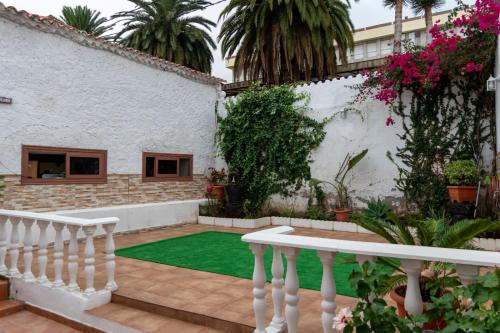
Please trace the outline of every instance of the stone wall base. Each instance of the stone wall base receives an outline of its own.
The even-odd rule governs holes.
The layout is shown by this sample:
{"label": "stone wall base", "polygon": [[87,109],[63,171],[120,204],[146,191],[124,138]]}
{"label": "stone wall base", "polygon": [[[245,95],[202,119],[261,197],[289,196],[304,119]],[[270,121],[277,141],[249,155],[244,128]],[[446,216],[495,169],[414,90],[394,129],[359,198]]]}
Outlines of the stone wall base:
{"label": "stone wall base", "polygon": [[21,185],[20,176],[5,175],[3,182],[5,186],[0,197],[0,208],[7,209],[36,211],[38,212],[47,211],[102,207],[129,204],[151,203],[178,200],[200,199],[204,198],[206,179],[205,175],[194,175],[193,181],[142,182],[141,174],[112,174],[108,176],[107,183],[101,184],[72,184],[50,185]]}

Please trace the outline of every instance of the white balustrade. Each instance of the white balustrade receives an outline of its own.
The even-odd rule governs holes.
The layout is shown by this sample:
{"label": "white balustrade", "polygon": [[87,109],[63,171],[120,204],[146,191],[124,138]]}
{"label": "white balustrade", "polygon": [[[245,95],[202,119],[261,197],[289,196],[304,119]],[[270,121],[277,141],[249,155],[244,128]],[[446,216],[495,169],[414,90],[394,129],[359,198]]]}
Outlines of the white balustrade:
{"label": "white balustrade", "polygon": [[22,218],[15,217],[11,217],[10,220],[12,227],[11,235],[10,240],[9,254],[10,258],[10,265],[8,273],[9,277],[19,277],[20,273],[18,268],[19,248],[20,248],[19,241],[19,224]]}
{"label": "white balustrade", "polygon": [[321,287],[322,303],[321,301],[322,313],[322,321],[323,331],[326,333],[333,333],[333,320],[335,316],[336,302],[335,304],[336,290],[332,269],[333,267],[333,262],[336,256],[335,252],[318,251],[318,255],[323,265],[323,270]]}
{"label": "white balustrade", "polygon": [[7,252],[8,245],[7,238],[7,228],[6,230],[8,218],[7,216],[0,216],[0,275],[6,275],[8,271],[7,267],[5,263]]}
{"label": "white balustrade", "polygon": [[299,298],[298,294],[299,286],[299,282],[297,270],[296,265],[296,259],[301,249],[297,248],[285,247],[284,252],[287,262],[287,274],[285,280],[285,291],[286,289],[285,300],[286,305],[285,308],[285,316],[287,324],[287,328],[289,333],[294,333],[298,332],[299,309],[298,306]]}
{"label": "white balustrade", "polygon": [[84,259],[85,266],[86,286],[84,294],[89,295],[95,293],[94,283],[95,265],[95,257],[94,259],[95,252],[93,240],[93,235],[96,230],[96,226],[84,226],[83,230],[86,236],[85,255],[85,261]]}
{"label": "white balustrade", "polygon": [[274,315],[270,324],[270,327],[276,332],[280,332],[284,331],[286,327],[285,320],[283,313],[283,307],[285,295],[283,288],[285,283],[283,277],[284,270],[283,263],[281,248],[278,246],[273,246],[273,258],[271,270],[273,275],[272,282],[272,296],[274,308]]}
{"label": "white balustrade", "polygon": [[77,282],[78,264],[78,245],[77,234],[80,228],[80,225],[69,225],[68,228],[70,233],[70,237],[68,249],[68,264],[69,282],[67,286],[68,290],[74,292],[79,291],[80,289]]}
{"label": "white balustrade", "polygon": [[[377,257],[399,258],[403,268],[408,276],[407,290],[405,300],[406,311],[411,314],[423,313],[423,304],[420,289],[420,281],[423,265],[425,261],[456,264],[458,275],[464,285],[472,283],[479,274],[479,267],[500,267],[500,252],[442,248],[379,243],[352,241],[290,235],[295,230],[290,227],[283,226],[243,235],[242,240],[249,243],[255,257],[254,280],[254,308],[257,326],[256,332],[263,332],[270,333],[287,331],[291,333],[298,332],[299,314],[299,283],[296,260],[301,249],[307,249],[316,250],[323,267],[323,272],[321,284],[321,306],[322,314],[320,319],[325,333],[333,332],[332,325],[336,307],[336,295],[334,278],[332,270],[336,253],[341,252],[354,254],[360,264],[366,261],[375,262]],[[263,253],[266,246],[273,246],[272,285],[273,290],[272,297],[274,308],[274,316],[269,326],[265,327],[265,274],[263,260]],[[285,279],[285,315],[286,323],[282,323],[281,315],[283,306],[282,287],[282,278],[283,272],[281,250],[285,255],[287,262],[287,273]]]}
{"label": "white balustrade", "polygon": [[47,245],[48,247],[47,234],[47,229],[51,221],[41,220],[37,220],[37,224],[40,230],[40,234],[38,244],[38,266],[39,272],[38,283],[49,286],[50,282],[46,275],[47,269],[48,258],[47,256],[48,252]]}
{"label": "white balustrade", "polygon": [[63,235],[62,235],[65,224],[56,222],[54,222],[53,225],[56,232],[55,238],[54,249],[54,281],[53,286],[56,288],[60,288],[64,286],[64,283],[62,278],[63,266],[64,250],[64,246]]}
{"label": "white balustrade", "polygon": [[[0,274],[27,283],[50,288],[56,288],[62,291],[88,298],[100,293],[95,288],[95,275],[96,267],[94,238],[99,227],[104,230],[99,233],[105,233],[105,265],[107,280],[103,290],[108,293],[117,289],[117,285],[115,281],[115,263],[113,231],[119,218],[86,219],[62,216],[43,213],[38,213],[0,209]],[[85,244],[84,251],[83,269],[85,278],[85,287],[82,292],[78,283],[79,263],[79,239],[81,230],[83,232]],[[65,246],[64,239],[66,229],[69,233],[68,256],[67,260],[68,276],[66,282],[63,273],[65,262],[64,254]],[[51,250],[48,244],[53,244],[53,279],[49,279],[47,271],[49,260],[48,252]],[[22,250],[23,267],[23,274],[19,270],[19,260],[20,250]],[[34,228],[38,228],[39,236],[35,245],[33,237]],[[56,232],[53,239],[49,239],[49,235],[54,235],[48,231],[50,226]],[[21,234],[20,225],[25,226]],[[9,266],[5,265],[8,260]],[[8,232],[10,224],[10,235]]]}
{"label": "white balustrade", "polygon": [[25,227],[23,247],[23,254],[24,266],[23,279],[26,281],[34,281],[35,278],[32,272],[32,263],[33,255],[32,253],[33,249],[33,245],[32,228],[34,221],[33,219],[25,218],[23,221],[24,227]]}
{"label": "white balustrade", "polygon": [[114,255],[115,248],[114,241],[112,233],[117,223],[108,223],[103,225],[104,230],[105,228],[106,234],[106,260],[107,280],[106,289],[112,291],[116,290],[118,288],[115,279],[115,253]]}
{"label": "white balustrade", "polygon": [[263,258],[265,250],[267,246],[258,244],[251,244],[251,250],[255,257],[253,277],[253,282],[254,286],[253,291],[254,298],[253,303],[254,312],[256,320],[256,326],[255,333],[266,333],[265,320],[266,308],[265,295],[266,293],[265,288],[266,276],[264,266],[264,262]]}

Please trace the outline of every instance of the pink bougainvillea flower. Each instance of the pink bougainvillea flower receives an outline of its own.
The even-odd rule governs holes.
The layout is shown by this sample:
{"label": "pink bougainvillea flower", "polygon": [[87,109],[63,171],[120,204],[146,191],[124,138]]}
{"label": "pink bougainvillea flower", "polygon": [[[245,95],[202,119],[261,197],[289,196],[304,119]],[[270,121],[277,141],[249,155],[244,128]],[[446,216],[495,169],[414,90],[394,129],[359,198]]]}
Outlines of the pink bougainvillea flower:
{"label": "pink bougainvillea flower", "polygon": [[391,116],[388,116],[387,120],[386,118],[386,126],[394,125],[394,121]]}
{"label": "pink bougainvillea flower", "polygon": [[465,71],[470,73],[473,72],[481,72],[483,68],[483,65],[481,64],[477,65],[472,62],[469,62],[466,64]]}

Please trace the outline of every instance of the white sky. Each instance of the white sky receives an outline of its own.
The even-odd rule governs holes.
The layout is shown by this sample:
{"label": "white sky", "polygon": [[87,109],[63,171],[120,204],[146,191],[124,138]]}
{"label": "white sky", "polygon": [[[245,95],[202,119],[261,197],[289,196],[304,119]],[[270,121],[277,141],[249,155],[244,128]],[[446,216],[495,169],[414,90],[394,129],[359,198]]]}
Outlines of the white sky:
{"label": "white sky", "polygon": [[[129,10],[134,7],[132,3],[126,0],[1,0],[6,6],[13,6],[20,10],[22,9],[35,14],[59,16],[63,5],[86,5],[92,9],[100,11],[104,16],[108,17],[119,11]],[[351,11],[351,15],[355,28],[359,28],[392,21],[394,17],[393,11],[383,6],[383,0],[361,0],[357,3],[353,3]],[[231,72],[224,67],[224,63],[219,50],[215,50],[212,75],[232,81]],[[223,3],[207,8],[204,12],[207,18],[217,22],[220,12],[225,5],[224,1]],[[452,8],[456,4],[455,0],[447,0],[446,5],[438,10],[444,10]],[[410,17],[414,15],[409,8],[405,8],[404,15]],[[212,35],[215,41],[220,25],[212,31]],[[464,0],[465,3],[472,4],[475,0]],[[215,2],[218,0],[209,0]]]}

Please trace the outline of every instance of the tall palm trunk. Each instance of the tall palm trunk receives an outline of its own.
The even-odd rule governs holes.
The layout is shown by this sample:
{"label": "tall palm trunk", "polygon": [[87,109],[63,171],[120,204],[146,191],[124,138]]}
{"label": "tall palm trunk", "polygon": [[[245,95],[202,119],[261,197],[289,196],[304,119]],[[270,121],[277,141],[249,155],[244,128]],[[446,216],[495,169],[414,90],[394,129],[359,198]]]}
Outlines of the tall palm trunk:
{"label": "tall palm trunk", "polygon": [[426,6],[424,9],[425,21],[426,27],[427,41],[425,42],[429,43],[431,41],[432,37],[430,33],[430,31],[433,25],[433,19],[432,6]]}
{"label": "tall palm trunk", "polygon": [[401,52],[402,30],[403,8],[403,0],[396,0],[395,7],[395,27],[394,40],[393,49],[394,53],[399,53]]}

